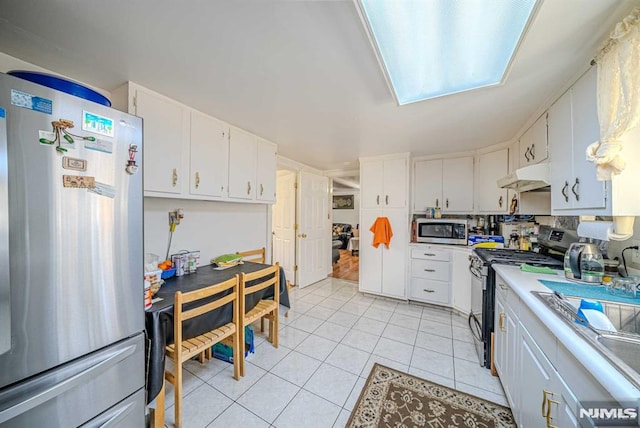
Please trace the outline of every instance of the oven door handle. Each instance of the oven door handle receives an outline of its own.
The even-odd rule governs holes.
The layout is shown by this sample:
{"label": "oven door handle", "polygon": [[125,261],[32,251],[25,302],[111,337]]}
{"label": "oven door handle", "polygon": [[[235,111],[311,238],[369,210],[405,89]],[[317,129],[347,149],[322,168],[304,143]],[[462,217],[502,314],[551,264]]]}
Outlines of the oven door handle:
{"label": "oven door handle", "polygon": [[481,274],[480,274],[471,267],[471,264],[468,268],[470,273],[476,278],[481,280],[483,279]]}
{"label": "oven door handle", "polygon": [[468,319],[468,324],[472,334],[475,340],[479,342],[483,342],[482,331],[481,325],[477,318],[473,312],[470,312]]}

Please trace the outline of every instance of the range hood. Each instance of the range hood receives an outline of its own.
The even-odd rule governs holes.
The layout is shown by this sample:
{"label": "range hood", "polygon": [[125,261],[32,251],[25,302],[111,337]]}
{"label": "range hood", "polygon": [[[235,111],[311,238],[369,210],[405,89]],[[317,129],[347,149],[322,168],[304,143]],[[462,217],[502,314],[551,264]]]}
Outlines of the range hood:
{"label": "range hood", "polygon": [[535,190],[545,190],[550,186],[549,175],[549,163],[545,162],[520,168],[508,175],[498,180],[497,183],[498,187],[511,189],[519,192],[523,192]]}

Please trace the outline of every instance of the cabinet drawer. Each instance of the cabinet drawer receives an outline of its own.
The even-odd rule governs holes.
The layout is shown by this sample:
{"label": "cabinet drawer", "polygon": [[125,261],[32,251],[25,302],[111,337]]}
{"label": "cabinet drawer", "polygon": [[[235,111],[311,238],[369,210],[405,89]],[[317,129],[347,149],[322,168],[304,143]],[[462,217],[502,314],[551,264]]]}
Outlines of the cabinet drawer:
{"label": "cabinet drawer", "polygon": [[448,282],[440,281],[436,281],[420,278],[411,278],[411,284],[410,297],[417,300],[449,305],[450,305],[450,285]]}
{"label": "cabinet drawer", "polygon": [[411,263],[411,276],[414,277],[427,279],[441,281],[449,281],[450,275],[450,263],[446,261],[419,260],[413,259]]}
{"label": "cabinet drawer", "polygon": [[437,260],[444,261],[449,261],[451,258],[451,252],[448,250],[435,249],[428,247],[424,248],[412,248],[411,257],[413,259]]}

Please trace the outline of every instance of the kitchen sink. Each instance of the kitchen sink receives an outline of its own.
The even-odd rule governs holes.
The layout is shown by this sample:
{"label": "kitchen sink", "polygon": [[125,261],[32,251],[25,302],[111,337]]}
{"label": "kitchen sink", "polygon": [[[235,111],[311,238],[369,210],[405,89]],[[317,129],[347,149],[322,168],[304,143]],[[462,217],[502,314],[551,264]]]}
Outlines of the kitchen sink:
{"label": "kitchen sink", "polygon": [[613,332],[596,329],[577,313],[582,298],[574,296],[565,296],[559,293],[551,292],[540,292],[532,291],[541,301],[591,344],[600,354],[611,362],[625,377],[640,389],[640,305],[636,305],[600,300],[603,306],[604,313],[618,331]]}
{"label": "kitchen sink", "polygon": [[640,373],[640,336],[625,335],[617,334],[601,333],[596,336],[597,342],[619,358],[638,373]]}

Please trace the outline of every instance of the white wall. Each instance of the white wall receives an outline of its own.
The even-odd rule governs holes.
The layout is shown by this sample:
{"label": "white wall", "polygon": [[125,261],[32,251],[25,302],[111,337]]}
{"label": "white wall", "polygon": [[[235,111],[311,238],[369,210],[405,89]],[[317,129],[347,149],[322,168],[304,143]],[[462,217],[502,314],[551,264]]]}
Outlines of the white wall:
{"label": "white wall", "polygon": [[347,195],[354,194],[354,209],[349,210],[347,209],[332,209],[332,218],[333,223],[342,223],[351,224],[354,228],[359,223],[360,205],[360,191],[356,189],[351,190],[346,190],[334,191],[332,195]]}
{"label": "white wall", "polygon": [[50,70],[45,69],[36,65],[29,63],[18,58],[13,57],[4,53],[0,52],[0,72],[5,73],[9,71],[16,70],[33,71],[47,73],[56,75],[69,80],[72,80],[90,88],[100,93],[110,99],[110,92],[103,89],[95,87],[79,81],[70,76],[65,76]]}
{"label": "white wall", "polygon": [[201,251],[201,265],[209,264],[211,258],[221,255],[246,250],[267,247],[269,261],[270,249],[267,245],[267,236],[271,229],[268,220],[267,210],[271,207],[263,204],[249,204],[156,198],[145,197],[144,202],[144,219],[145,251],[159,255],[161,259],[166,255],[169,233],[168,212],[182,207],[184,213],[184,218],[174,232],[170,255],[184,249]]}

